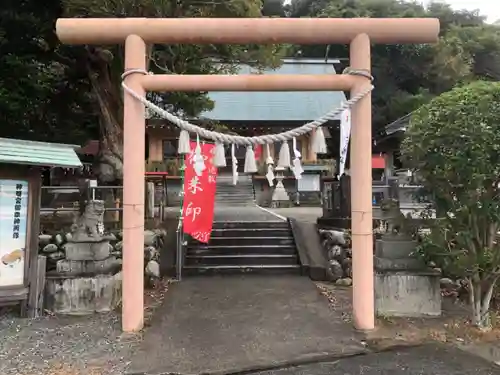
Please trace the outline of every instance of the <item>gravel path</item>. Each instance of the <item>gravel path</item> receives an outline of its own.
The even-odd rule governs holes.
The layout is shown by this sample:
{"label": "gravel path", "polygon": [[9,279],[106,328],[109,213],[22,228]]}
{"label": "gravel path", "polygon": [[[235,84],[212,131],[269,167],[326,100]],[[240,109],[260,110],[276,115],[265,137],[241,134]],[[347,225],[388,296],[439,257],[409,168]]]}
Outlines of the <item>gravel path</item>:
{"label": "gravel path", "polygon": [[103,375],[122,374],[128,365],[127,360],[138,339],[122,339],[119,315],[115,313],[87,317],[44,317],[36,320],[20,319],[11,311],[4,312],[0,317],[0,374],[5,375],[57,375],[78,375],[82,374]]}
{"label": "gravel path", "polygon": [[[122,375],[129,368],[131,355],[135,351],[142,341],[142,335],[123,335],[121,329],[120,311],[110,313],[76,317],[64,316],[52,316],[48,315],[35,320],[21,319],[16,311],[0,308],[0,375]],[[155,289],[145,291],[145,327],[149,324],[152,314],[161,303],[168,289],[169,281],[163,280],[158,282]]]}

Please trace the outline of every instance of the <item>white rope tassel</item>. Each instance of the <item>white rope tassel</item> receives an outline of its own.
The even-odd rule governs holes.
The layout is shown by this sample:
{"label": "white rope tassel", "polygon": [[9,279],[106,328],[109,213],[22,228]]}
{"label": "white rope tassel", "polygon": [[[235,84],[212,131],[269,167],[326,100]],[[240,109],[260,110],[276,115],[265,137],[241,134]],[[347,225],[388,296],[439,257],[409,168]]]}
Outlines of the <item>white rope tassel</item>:
{"label": "white rope tassel", "polygon": [[266,160],[266,164],[269,165],[269,164],[274,165],[274,161],[270,151],[270,145],[268,144],[266,144],[266,152],[267,156]]}
{"label": "white rope tassel", "polygon": [[178,154],[189,154],[191,150],[190,149],[190,136],[188,131],[186,130],[181,130],[178,142]]}
{"label": "white rope tassel", "polygon": [[195,149],[193,157],[193,168],[197,176],[200,177],[206,168],[204,157],[202,154],[201,146],[200,143],[199,136],[197,136],[197,140]]}
{"label": "white rope tassel", "polygon": [[213,165],[216,167],[226,167],[227,163],[226,162],[225,152],[224,145],[221,143],[217,142],[215,145],[213,153]]}
{"label": "white rope tassel", "polygon": [[302,167],[300,157],[301,159],[301,154],[297,148],[297,144],[295,136],[292,140],[292,144],[294,155],[294,157],[292,171],[294,175],[297,180],[301,179],[302,175],[304,171]]}
{"label": "white rope tassel", "polygon": [[325,154],[327,153],[327,149],[325,137],[322,127],[318,127],[315,131],[312,138],[312,150],[317,154]]}
{"label": "white rope tassel", "polygon": [[290,152],[288,142],[287,143],[286,141],[282,143],[279,154],[278,163],[278,167],[289,168],[290,166]]}
{"label": "white rope tassel", "polygon": [[232,161],[233,185],[237,185],[238,179],[238,161],[235,154],[235,143],[231,144],[231,157]]}
{"label": "white rope tassel", "polygon": [[266,150],[267,156],[266,160],[267,168],[267,172],[265,176],[267,179],[270,186],[271,187],[273,187],[275,176],[273,170],[274,165],[274,161],[271,155],[270,150],[270,145],[266,143]]}
{"label": "white rope tassel", "polygon": [[258,171],[255,158],[255,153],[252,146],[248,145],[246,149],[245,160],[244,169],[244,173],[255,173]]}

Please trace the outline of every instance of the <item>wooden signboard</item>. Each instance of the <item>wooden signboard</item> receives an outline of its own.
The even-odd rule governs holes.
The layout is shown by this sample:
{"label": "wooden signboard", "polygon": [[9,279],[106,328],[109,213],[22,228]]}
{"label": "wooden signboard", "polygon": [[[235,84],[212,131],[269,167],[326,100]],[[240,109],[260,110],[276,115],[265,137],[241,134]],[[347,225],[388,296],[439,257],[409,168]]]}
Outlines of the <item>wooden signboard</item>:
{"label": "wooden signboard", "polygon": [[16,165],[15,169],[7,164],[0,164],[0,305],[11,305],[21,303],[23,315],[34,317],[40,314],[45,270],[45,257],[38,257],[39,214],[41,177],[39,169]]}
{"label": "wooden signboard", "polygon": [[0,242],[0,287],[12,287],[24,285],[25,269],[25,256],[27,244],[28,201],[29,197],[29,184],[27,180],[7,179],[0,179],[0,237],[2,240]]}

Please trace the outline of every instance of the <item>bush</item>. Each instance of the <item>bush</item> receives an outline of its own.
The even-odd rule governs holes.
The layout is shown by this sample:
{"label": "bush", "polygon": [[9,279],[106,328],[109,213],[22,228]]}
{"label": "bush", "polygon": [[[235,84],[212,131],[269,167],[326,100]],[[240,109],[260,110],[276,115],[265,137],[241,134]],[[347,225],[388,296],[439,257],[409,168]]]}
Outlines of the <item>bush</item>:
{"label": "bush", "polygon": [[402,148],[403,160],[410,168],[418,171],[425,189],[433,194],[437,218],[432,233],[426,240],[426,248],[436,257],[441,257],[441,263],[456,275],[466,278],[469,284],[473,323],[484,330],[490,327],[489,308],[493,291],[500,274],[500,248],[497,240],[500,223],[499,187],[500,181],[500,84],[479,81],[443,94],[413,113]]}

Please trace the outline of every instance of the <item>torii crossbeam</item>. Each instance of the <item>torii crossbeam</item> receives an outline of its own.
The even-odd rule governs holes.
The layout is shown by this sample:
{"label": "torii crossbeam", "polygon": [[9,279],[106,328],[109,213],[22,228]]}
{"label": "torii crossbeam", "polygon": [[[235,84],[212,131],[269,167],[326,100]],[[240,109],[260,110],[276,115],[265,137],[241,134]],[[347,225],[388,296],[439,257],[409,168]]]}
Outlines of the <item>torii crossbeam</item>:
{"label": "torii crossbeam", "polygon": [[[353,19],[311,18],[199,18],[157,19],[135,18],[59,19],[55,28],[59,39],[66,44],[125,44],[125,70],[145,71],[146,67],[146,44],[172,44],[350,44],[350,68],[370,71],[371,65],[370,43],[389,44],[416,44],[437,42],[439,32],[439,20],[428,18],[357,18]],[[124,242],[123,267],[123,294],[122,327],[125,332],[142,330],[144,311],[143,290],[144,284],[143,275],[144,263],[143,252],[144,218],[145,126],[144,105],[125,93],[124,104],[123,238]],[[351,164],[353,292],[353,318],[356,329],[371,330],[375,325],[372,212],[372,178],[371,161],[372,139],[371,116],[371,95],[367,95],[352,108]],[[366,77],[347,75],[316,76],[238,75],[215,76],[192,75],[166,75],[146,76],[134,73],[125,77],[126,85],[142,96],[147,91],[331,91],[349,90],[353,96],[369,83]]]}

